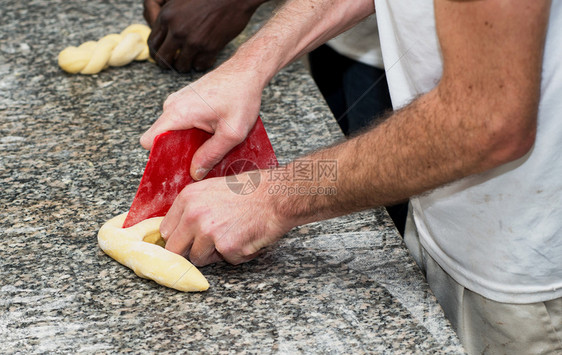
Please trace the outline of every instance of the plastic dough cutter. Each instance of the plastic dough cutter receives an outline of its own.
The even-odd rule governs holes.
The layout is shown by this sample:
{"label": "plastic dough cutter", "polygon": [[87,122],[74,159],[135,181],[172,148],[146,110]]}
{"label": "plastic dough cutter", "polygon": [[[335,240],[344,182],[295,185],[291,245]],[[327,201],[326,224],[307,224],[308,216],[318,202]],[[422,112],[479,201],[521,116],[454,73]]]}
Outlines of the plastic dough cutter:
{"label": "plastic dough cutter", "polygon": [[[164,132],[156,137],[143,175],[138,189],[124,223],[123,228],[132,226],[148,218],[165,216],[176,197],[186,185],[194,182],[189,173],[191,162],[195,151],[212,135],[204,131],[195,128],[187,130]],[[272,168],[278,164],[275,154],[260,117],[258,117],[255,125],[249,133],[245,141],[234,148],[208,173],[207,178],[232,175],[251,170]]]}

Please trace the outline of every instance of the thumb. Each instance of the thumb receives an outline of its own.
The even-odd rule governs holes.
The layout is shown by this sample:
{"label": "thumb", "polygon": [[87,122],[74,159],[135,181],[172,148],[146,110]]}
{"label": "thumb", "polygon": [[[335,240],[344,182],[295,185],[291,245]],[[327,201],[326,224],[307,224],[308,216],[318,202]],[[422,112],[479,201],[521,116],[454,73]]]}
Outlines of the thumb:
{"label": "thumb", "polygon": [[155,136],[149,131],[147,131],[142,135],[140,139],[140,143],[143,148],[147,150],[151,150],[153,142]]}
{"label": "thumb", "polygon": [[[164,132],[174,130],[181,130],[193,128],[191,121],[183,119],[181,119],[182,116],[177,108],[177,105],[173,104],[165,105],[164,111],[160,117],[154,123],[140,138],[140,143],[146,150],[151,150],[153,142],[157,135]],[[173,96],[173,93],[169,98]]]}
{"label": "thumb", "polygon": [[246,134],[238,133],[231,129],[230,128],[228,133],[223,133],[218,131],[205,142],[195,153],[193,157],[190,170],[190,174],[195,181],[203,179],[212,168],[219,163],[230,150],[242,142],[246,138]]}

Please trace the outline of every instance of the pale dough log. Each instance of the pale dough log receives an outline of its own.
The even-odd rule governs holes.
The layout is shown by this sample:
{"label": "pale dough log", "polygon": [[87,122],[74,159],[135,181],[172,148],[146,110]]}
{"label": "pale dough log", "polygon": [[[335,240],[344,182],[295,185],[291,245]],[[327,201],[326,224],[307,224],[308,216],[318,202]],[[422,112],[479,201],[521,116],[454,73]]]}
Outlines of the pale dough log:
{"label": "pale dough log", "polygon": [[149,27],[141,24],[134,24],[129,26],[119,34],[110,34],[102,38],[98,41],[88,41],[78,47],[67,47],[59,53],[58,60],[59,66],[65,71],[73,74],[77,73],[86,74],[95,74],[110,66],[122,66],[128,64],[134,60],[141,61],[149,59],[149,52],[147,41],[151,31]]}
{"label": "pale dough log", "polygon": [[104,252],[120,263],[130,268],[140,277],[151,279],[162,285],[182,291],[204,291],[208,289],[209,283],[199,270],[185,258],[163,248],[164,242],[160,236],[159,227],[163,217],[158,217],[145,220],[129,228],[122,228],[127,212],[109,220],[102,226],[98,233],[98,244]]}

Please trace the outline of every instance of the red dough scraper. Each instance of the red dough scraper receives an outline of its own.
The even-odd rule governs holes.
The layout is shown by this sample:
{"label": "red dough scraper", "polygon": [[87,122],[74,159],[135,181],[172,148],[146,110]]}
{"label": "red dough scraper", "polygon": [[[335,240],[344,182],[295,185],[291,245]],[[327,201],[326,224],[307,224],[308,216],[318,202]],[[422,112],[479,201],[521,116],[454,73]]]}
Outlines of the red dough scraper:
{"label": "red dough scraper", "polygon": [[[124,224],[123,229],[132,226],[146,219],[165,215],[177,196],[186,185],[194,182],[189,173],[192,159],[195,151],[212,135],[196,128],[187,130],[164,132],[156,137],[143,175],[138,189]],[[275,154],[260,117],[249,133],[246,140],[231,150],[208,174],[206,178],[234,175],[246,171],[273,167],[278,165]]]}

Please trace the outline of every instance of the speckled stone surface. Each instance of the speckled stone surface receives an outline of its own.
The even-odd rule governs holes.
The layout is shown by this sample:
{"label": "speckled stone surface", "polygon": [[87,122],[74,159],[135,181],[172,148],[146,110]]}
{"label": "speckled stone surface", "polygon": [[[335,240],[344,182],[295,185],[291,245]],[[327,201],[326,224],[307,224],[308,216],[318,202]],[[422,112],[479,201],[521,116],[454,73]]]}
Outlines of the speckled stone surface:
{"label": "speckled stone surface", "polygon": [[[148,156],[138,143],[139,137],[158,116],[165,96],[197,78],[201,74],[179,75],[145,62],[108,70],[93,76],[67,75],[56,66],[56,57],[61,48],[122,30],[128,24],[142,21],[142,1],[22,1],[0,0],[0,269],[0,353],[113,353],[117,352],[270,353],[401,353],[455,354],[463,351],[418,269],[414,265],[384,210],[378,209],[294,229],[279,244],[254,261],[240,266],[220,264],[202,268],[212,287],[206,293],[180,293],[135,276],[133,272],[109,258],[97,247],[96,234],[103,222],[129,208]],[[342,139],[340,131],[303,66],[296,62],[273,79],[264,94],[261,114],[280,161],[296,157],[305,152]],[[223,61],[241,41],[257,28],[271,10],[271,4],[260,9],[247,30],[222,53]]]}

